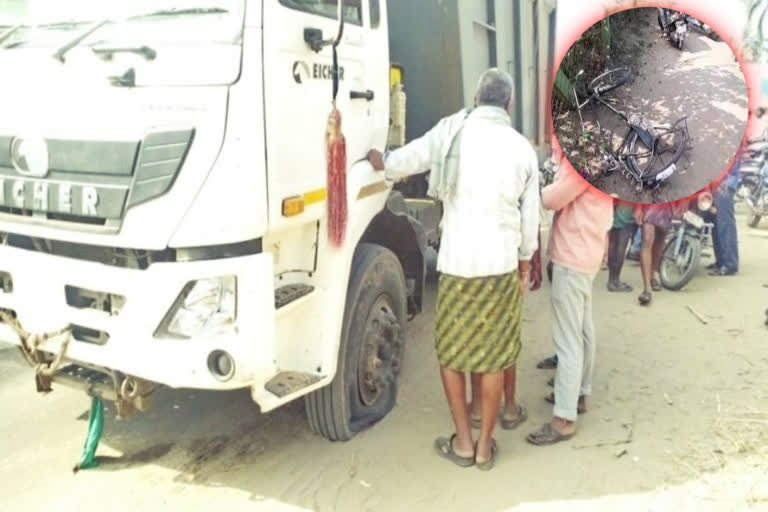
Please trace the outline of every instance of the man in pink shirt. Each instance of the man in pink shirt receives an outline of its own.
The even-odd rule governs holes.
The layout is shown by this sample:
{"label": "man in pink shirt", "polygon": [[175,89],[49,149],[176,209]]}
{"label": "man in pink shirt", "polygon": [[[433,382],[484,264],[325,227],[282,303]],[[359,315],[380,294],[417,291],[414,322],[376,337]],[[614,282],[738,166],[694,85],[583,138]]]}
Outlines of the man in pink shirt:
{"label": "man in pink shirt", "polygon": [[591,393],[596,341],[592,315],[592,290],[594,278],[600,269],[608,233],[613,223],[613,199],[593,187],[570,168],[561,168],[556,181],[542,190],[542,206],[555,211],[548,248],[549,260],[554,263],[551,294],[553,323],[553,338],[558,359],[553,394],[549,398],[554,404],[552,421],[527,437],[528,441],[537,445],[547,445],[569,439],[575,434],[577,414],[586,410],[586,399]]}

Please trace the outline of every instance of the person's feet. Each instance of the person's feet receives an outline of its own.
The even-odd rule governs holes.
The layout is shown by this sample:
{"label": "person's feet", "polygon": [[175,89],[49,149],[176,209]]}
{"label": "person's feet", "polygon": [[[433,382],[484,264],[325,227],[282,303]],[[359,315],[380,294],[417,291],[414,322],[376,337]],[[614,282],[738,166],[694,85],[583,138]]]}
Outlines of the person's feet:
{"label": "person's feet", "polygon": [[514,430],[527,420],[528,415],[527,410],[522,404],[516,403],[511,404],[507,403],[504,407],[501,417],[501,425],[504,430]]}
{"label": "person's feet", "polygon": [[474,453],[475,459],[475,463],[480,465],[484,464],[488,462],[492,459],[495,454],[493,453],[494,449],[494,439],[478,439],[476,446],[476,450]]}
{"label": "person's feet", "polygon": [[646,306],[650,304],[652,299],[652,295],[651,294],[648,290],[645,290],[639,295],[638,300],[640,304],[641,305]]}
{"label": "person's feet", "polygon": [[713,263],[711,264],[706,266],[705,269],[708,271],[715,270],[719,268],[718,264],[717,263]]}
{"label": "person's feet", "polygon": [[655,277],[651,279],[651,288],[654,292],[658,292],[662,291],[662,286],[659,280],[659,279],[655,278]]}
{"label": "person's feet", "polygon": [[632,286],[627,283],[620,281],[609,281],[607,285],[607,290],[610,292],[632,292],[633,290]]}
{"label": "person's feet", "polygon": [[554,417],[552,421],[546,424],[539,430],[528,435],[526,440],[532,444],[541,446],[550,445],[563,441],[571,439],[576,433],[576,427],[575,422],[571,422],[562,418]]}
{"label": "person's feet", "polygon": [[544,359],[537,363],[537,369],[553,369],[557,368],[558,360],[557,354],[552,356]]}
{"label": "person's feet", "polygon": [[627,253],[626,258],[627,260],[636,261],[640,261],[640,253],[638,252],[636,253],[631,251]]}
{"label": "person's feet", "polygon": [[[475,464],[475,450],[471,438],[467,444],[466,440],[462,443],[457,435],[453,434],[450,438],[440,437],[435,440],[434,447],[437,454],[443,458],[450,461],[459,466],[464,467],[468,467]],[[465,447],[468,443],[469,448]]]}
{"label": "person's feet", "polygon": [[710,271],[709,274],[711,276],[732,276],[737,274],[737,271],[729,269],[725,267],[721,267]]}

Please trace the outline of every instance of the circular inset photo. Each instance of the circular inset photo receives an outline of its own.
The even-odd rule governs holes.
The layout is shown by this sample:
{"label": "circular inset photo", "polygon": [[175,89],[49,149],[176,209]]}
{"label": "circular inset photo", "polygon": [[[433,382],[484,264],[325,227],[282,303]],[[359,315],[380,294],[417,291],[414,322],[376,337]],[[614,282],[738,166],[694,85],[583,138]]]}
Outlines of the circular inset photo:
{"label": "circular inset photo", "polygon": [[663,203],[679,200],[705,188],[729,167],[739,148],[748,121],[748,94],[744,74],[734,52],[711,27],[683,11],[653,7],[628,9],[607,17],[590,27],[573,43],[560,64],[552,94],[552,118],[556,137],[565,156],[575,169],[599,190],[633,203]]}

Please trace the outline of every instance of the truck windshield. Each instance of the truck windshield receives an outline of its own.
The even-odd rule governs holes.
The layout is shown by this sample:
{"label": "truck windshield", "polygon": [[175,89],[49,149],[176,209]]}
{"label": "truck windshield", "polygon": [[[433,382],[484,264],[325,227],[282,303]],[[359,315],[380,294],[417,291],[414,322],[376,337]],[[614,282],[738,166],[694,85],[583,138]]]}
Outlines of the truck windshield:
{"label": "truck windshield", "polygon": [[[112,44],[150,45],[155,44],[238,43],[242,30],[245,5],[245,0],[3,0],[0,4],[0,49],[10,49],[32,47],[58,47],[75,37],[90,25],[106,21],[103,26],[83,41],[83,45]],[[6,38],[2,35],[15,28]]]}

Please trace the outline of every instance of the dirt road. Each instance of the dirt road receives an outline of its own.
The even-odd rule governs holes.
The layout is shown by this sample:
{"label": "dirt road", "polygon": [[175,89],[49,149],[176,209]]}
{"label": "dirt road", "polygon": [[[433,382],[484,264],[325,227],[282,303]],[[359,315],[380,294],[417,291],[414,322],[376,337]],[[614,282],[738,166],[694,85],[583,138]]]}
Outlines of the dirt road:
{"label": "dirt road", "polygon": [[[440,384],[433,350],[431,313],[420,316],[410,325],[407,356],[398,406],[384,421],[345,444],[331,444],[309,432],[301,402],[261,416],[245,391],[223,394],[184,390],[161,390],[151,411],[124,422],[115,422],[111,406],[98,454],[104,458],[101,467],[72,475],[71,468],[78,461],[86,431],[88,399],[81,393],[61,388],[46,396],[36,395],[31,372],[13,350],[0,350],[0,476],[4,489],[5,511],[46,511],[55,502],[58,510],[210,510],[214,503],[220,510],[562,510],[566,503],[570,509],[634,510],[737,510],[768,505],[768,408],[768,329],[762,324],[768,300],[768,227],[749,230],[740,217],[741,275],[731,278],[711,278],[702,269],[684,292],[660,292],[649,310],[638,307],[635,294],[610,295],[605,291],[605,271],[597,278],[595,304],[599,342],[595,395],[590,411],[581,418],[579,434],[569,443],[545,449],[525,444],[524,435],[547,420],[552,408],[543,401],[549,373],[534,369],[536,361],[551,353],[548,286],[528,296],[524,328],[525,343],[519,366],[519,394],[530,410],[531,420],[516,432],[497,431],[501,452],[497,467],[489,473],[454,467],[432,454],[433,437],[452,432]],[[623,276],[636,287],[640,284],[639,267],[629,263]],[[691,305],[711,321],[704,326],[685,307]],[[430,283],[427,310],[432,311],[436,285]]]}
{"label": "dirt road", "polygon": [[[673,47],[668,40],[661,38],[655,8],[644,8],[642,18],[634,23],[630,29],[617,32],[617,45],[631,58],[632,82],[606,94],[606,98],[625,108],[625,112],[642,114],[655,124],[669,124],[686,115],[694,148],[681,159],[676,175],[657,191],[637,192],[631,182],[618,173],[594,182],[598,188],[628,201],[645,203],[673,201],[699,191],[719,175],[732,160],[744,133],[748,112],[746,83],[738,63],[726,42],[717,42],[695,31],[689,34],[682,51]],[[597,127],[594,123],[596,113],[603,128],[613,132],[613,147],[618,148],[627,129],[626,124],[602,105],[598,110],[586,111],[586,128],[595,132],[592,143],[584,141],[576,112],[571,112],[556,120],[556,134],[571,163],[578,168],[588,167],[595,174],[600,168],[599,159],[594,156],[599,141]]]}

